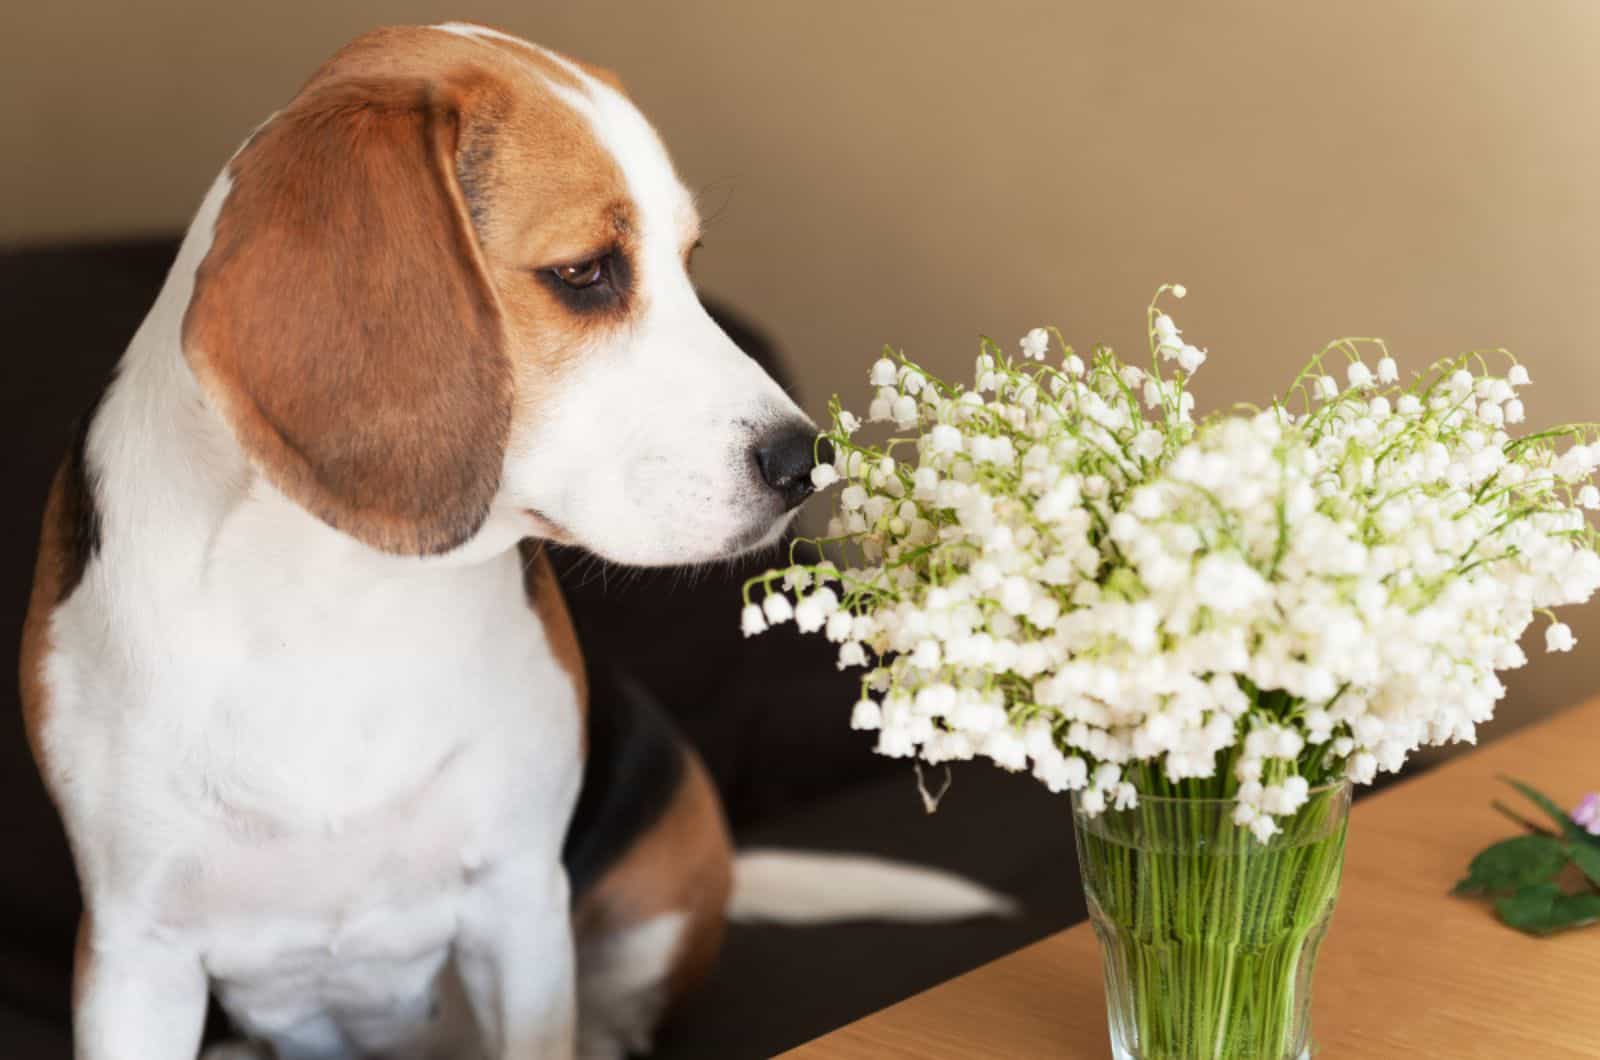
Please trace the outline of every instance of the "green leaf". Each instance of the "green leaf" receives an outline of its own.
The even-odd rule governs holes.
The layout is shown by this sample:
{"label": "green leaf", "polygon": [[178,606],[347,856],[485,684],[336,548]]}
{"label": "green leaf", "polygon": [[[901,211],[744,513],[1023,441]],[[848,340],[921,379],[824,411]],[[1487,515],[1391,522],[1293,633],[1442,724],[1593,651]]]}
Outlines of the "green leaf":
{"label": "green leaf", "polygon": [[1517,929],[1536,934],[1545,934],[1551,929],[1547,927],[1553,916],[1554,902],[1563,894],[1556,884],[1547,882],[1532,885],[1518,890],[1515,895],[1501,899],[1495,903],[1496,912],[1504,923]]}
{"label": "green leaf", "polygon": [[1600,921],[1600,895],[1589,894],[1564,895],[1554,903],[1556,913],[1559,919],[1561,928],[1579,927]]}
{"label": "green leaf", "polygon": [[1513,787],[1526,798],[1538,805],[1558,826],[1563,834],[1571,838],[1579,838],[1583,833],[1581,828],[1553,800],[1524,782],[1508,777],[1502,777],[1504,781]]}
{"label": "green leaf", "polygon": [[1555,883],[1541,883],[1519,889],[1516,894],[1496,901],[1496,912],[1507,925],[1530,934],[1542,936],[1591,923],[1600,920],[1600,894],[1564,895]]}
{"label": "green leaf", "polygon": [[1600,887],[1600,847],[1586,842],[1573,843],[1570,852],[1571,860],[1593,884]]}
{"label": "green leaf", "polygon": [[1469,866],[1468,875],[1456,885],[1455,894],[1489,893],[1507,893],[1551,880],[1565,867],[1569,858],[1567,845],[1556,837],[1544,835],[1523,835],[1495,843],[1476,856]]}

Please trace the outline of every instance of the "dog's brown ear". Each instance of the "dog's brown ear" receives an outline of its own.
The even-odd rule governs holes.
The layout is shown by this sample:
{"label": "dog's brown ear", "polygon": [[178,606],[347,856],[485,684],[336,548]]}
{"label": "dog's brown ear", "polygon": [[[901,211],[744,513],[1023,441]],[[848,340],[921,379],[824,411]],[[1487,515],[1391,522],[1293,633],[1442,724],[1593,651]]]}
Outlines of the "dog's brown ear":
{"label": "dog's brown ear", "polygon": [[444,552],[466,541],[482,526],[499,481],[511,416],[513,382],[499,305],[489,282],[454,166],[464,122],[463,91],[426,82],[385,80],[314,87],[260,129],[230,165],[232,187],[216,221],[213,245],[198,271],[182,334],[189,363],[253,462],[282,492],[331,525],[381,550],[418,554]]}

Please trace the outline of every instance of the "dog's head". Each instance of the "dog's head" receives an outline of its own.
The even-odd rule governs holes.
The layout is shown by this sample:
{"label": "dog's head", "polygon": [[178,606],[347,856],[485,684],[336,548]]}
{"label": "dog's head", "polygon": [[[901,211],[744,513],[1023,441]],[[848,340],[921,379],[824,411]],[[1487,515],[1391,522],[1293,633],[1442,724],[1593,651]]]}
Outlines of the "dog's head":
{"label": "dog's head", "polygon": [[775,383],[714,324],[698,301],[687,268],[700,234],[697,211],[656,135],[611,76],[482,26],[378,30],[342,50],[239,151],[184,322],[185,356],[252,462],[277,489],[338,529],[385,551],[437,555],[490,537],[497,546],[531,534],[582,545],[610,560],[636,564],[696,563],[774,541],[809,488],[816,430]]}

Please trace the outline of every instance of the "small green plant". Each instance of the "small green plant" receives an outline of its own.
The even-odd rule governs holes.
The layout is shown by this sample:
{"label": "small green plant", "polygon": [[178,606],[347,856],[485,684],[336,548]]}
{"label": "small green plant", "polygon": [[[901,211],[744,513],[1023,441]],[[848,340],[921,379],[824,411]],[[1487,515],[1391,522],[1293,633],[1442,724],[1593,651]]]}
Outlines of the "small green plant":
{"label": "small green plant", "polygon": [[1497,915],[1505,924],[1531,935],[1544,936],[1600,921],[1600,795],[1590,794],[1572,814],[1565,813],[1553,800],[1524,782],[1506,778],[1506,782],[1539,808],[1556,826],[1549,828],[1516,812],[1497,799],[1492,806],[1523,828],[1526,834],[1497,842],[1478,854],[1469,865],[1467,876],[1455,885],[1454,894],[1492,896]]}

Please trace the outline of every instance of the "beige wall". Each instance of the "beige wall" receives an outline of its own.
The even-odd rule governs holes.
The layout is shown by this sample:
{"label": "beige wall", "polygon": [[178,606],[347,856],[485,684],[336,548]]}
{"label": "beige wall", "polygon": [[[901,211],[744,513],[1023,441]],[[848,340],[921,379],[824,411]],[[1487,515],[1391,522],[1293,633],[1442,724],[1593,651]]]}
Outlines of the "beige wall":
{"label": "beige wall", "polygon": [[[340,42],[375,23],[481,18],[618,70],[661,128],[712,221],[699,266],[705,288],[732,298],[771,328],[797,362],[814,407],[837,387],[855,395],[868,354],[887,340],[946,370],[965,369],[979,330],[1009,341],[1035,323],[1056,322],[1080,341],[1136,342],[1148,293],[1162,280],[1183,280],[1192,290],[1180,322],[1213,353],[1199,388],[1211,403],[1264,396],[1325,339],[1346,333],[1386,335],[1410,363],[1473,346],[1511,345],[1533,366],[1535,420],[1577,419],[1600,411],[1592,297],[1600,278],[1600,5],[1587,0],[1126,3],[558,3],[285,0],[257,5],[169,0],[130,4],[52,0],[6,16],[0,58],[9,85],[0,98],[0,241],[114,233],[179,225],[234,144]],[[1537,679],[1512,683],[1518,715],[1568,701],[1600,684],[1584,653],[1536,661]],[[1600,651],[1600,606],[1575,623]]]}

